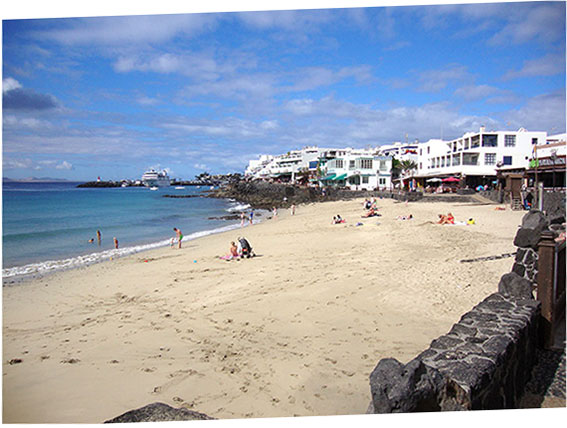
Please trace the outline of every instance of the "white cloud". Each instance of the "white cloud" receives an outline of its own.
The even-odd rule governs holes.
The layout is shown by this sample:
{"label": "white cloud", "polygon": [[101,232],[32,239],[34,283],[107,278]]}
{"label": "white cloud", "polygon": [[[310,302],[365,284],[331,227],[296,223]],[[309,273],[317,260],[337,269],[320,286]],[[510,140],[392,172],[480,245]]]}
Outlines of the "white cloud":
{"label": "white cloud", "polygon": [[71,170],[73,169],[73,165],[70,163],[66,161],[64,161],[59,164],[55,166],[55,169],[60,170]]}
{"label": "white cloud", "polygon": [[457,64],[448,64],[445,68],[434,70],[427,70],[419,73],[418,79],[420,83],[418,90],[425,92],[439,92],[453,82],[461,82],[471,80],[472,76],[468,71],[466,66]]}
{"label": "white cloud", "polygon": [[454,93],[456,96],[464,99],[468,101],[477,100],[485,98],[499,94],[501,91],[497,88],[492,86],[486,85],[469,85],[457,89]]}
{"label": "white cloud", "polygon": [[8,77],[3,79],[2,88],[3,93],[10,91],[14,89],[22,88],[22,85],[16,80],[10,77]]}
{"label": "white cloud", "polygon": [[217,16],[213,14],[178,14],[174,15],[163,15],[104,17],[75,19],[70,20],[67,28],[40,32],[36,33],[38,38],[50,39],[66,45],[75,45],[96,44],[113,46],[125,43],[133,44],[146,43],[163,43],[180,34],[187,36],[193,36],[207,30],[214,28],[216,24]]}
{"label": "white cloud", "polygon": [[524,105],[516,109],[511,110],[503,115],[503,121],[511,123],[516,128],[523,127],[530,130],[539,131],[545,131],[556,134],[565,132],[566,126],[566,119],[565,115],[566,107],[565,88],[563,90],[548,94],[539,95],[527,100]]}
{"label": "white cloud", "polygon": [[505,74],[504,79],[509,79],[539,76],[551,76],[563,73],[565,73],[565,55],[564,54],[549,54],[542,57],[531,60],[524,61],[522,68],[519,70],[511,70]]}

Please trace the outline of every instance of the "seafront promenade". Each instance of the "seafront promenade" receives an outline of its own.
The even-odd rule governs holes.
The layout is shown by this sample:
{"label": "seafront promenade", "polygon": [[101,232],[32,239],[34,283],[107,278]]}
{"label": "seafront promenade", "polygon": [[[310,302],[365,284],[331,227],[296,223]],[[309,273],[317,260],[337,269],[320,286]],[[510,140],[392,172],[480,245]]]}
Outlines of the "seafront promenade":
{"label": "seafront promenade", "polygon": [[[362,199],[298,206],[295,217],[281,209],[278,217],[257,225],[192,241],[179,250],[166,248],[66,272],[62,272],[4,289],[4,422],[100,422],[156,401],[222,418],[364,414],[369,400],[368,376],[379,359],[390,356],[408,362],[434,338],[446,332],[460,316],[494,290],[500,276],[511,269],[511,257],[472,263],[459,263],[463,260],[514,252],[513,239],[523,212],[497,211],[490,205],[438,203],[401,203],[388,199],[379,200],[381,217],[362,219]],[[247,237],[258,257],[239,261],[219,261],[239,234]],[[474,216],[475,226],[441,226],[433,223],[438,213],[451,211],[458,221]],[[338,213],[348,222],[334,226],[330,220]],[[414,219],[402,222],[396,218],[411,213]]]}

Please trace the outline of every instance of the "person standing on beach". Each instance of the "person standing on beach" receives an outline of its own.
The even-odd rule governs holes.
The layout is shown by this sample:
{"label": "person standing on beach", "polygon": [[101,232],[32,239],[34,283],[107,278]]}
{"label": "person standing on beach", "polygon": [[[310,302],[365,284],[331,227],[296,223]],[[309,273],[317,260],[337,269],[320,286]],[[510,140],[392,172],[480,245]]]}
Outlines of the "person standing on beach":
{"label": "person standing on beach", "polygon": [[295,204],[292,204],[291,207],[291,215],[295,215],[295,208],[296,208]]}
{"label": "person standing on beach", "polygon": [[99,247],[101,244],[101,234],[100,230],[97,230],[96,234],[97,236],[97,240]]}
{"label": "person standing on beach", "polygon": [[273,218],[276,219],[277,217],[277,209],[274,205],[273,210]]}
{"label": "person standing on beach", "polygon": [[113,240],[115,249],[118,249],[119,248],[119,244],[117,238],[115,237],[113,237]]}
{"label": "person standing on beach", "polygon": [[181,244],[183,237],[183,235],[180,229],[174,227],[173,229],[176,233],[176,234],[178,241],[178,248],[181,249]]}
{"label": "person standing on beach", "polygon": [[241,212],[241,222],[240,227],[243,227],[244,226],[245,218],[245,213],[243,212]]}
{"label": "person standing on beach", "polygon": [[253,223],[254,210],[251,210],[249,217],[249,220],[251,226]]}

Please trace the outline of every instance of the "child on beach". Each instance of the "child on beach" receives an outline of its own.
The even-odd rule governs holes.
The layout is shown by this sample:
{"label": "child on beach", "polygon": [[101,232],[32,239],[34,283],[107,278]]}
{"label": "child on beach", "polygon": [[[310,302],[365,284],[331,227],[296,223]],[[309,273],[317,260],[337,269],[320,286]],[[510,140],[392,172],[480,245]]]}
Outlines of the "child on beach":
{"label": "child on beach", "polygon": [[295,215],[295,208],[296,208],[295,204],[292,204],[291,207],[291,215]]}
{"label": "child on beach", "polygon": [[113,240],[115,249],[118,249],[119,248],[119,244],[117,238],[115,237],[113,237]]}
{"label": "child on beach", "polygon": [[277,217],[277,209],[274,205],[272,212],[273,212],[273,218],[276,219]]}
{"label": "child on beach", "polygon": [[183,237],[183,235],[180,229],[174,227],[173,229],[176,233],[177,238],[178,242],[178,248],[181,249],[181,244]]}

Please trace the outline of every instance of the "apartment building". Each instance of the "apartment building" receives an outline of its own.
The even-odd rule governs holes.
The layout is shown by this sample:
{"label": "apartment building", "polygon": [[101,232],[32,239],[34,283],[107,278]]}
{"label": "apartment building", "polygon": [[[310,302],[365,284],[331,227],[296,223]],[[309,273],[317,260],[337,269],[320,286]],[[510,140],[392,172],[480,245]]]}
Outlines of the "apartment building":
{"label": "apartment building", "polygon": [[350,150],[341,150],[336,157],[328,159],[325,163],[325,174],[319,181],[322,186],[330,186],[345,187],[354,190],[372,190],[378,188],[391,188],[391,178],[392,158],[389,156],[380,156],[375,149],[365,150]]}
{"label": "apartment building", "polygon": [[517,131],[488,131],[482,126],[479,131],[466,133],[461,137],[451,141],[435,139],[419,144],[416,179],[420,180],[422,186],[427,179],[434,177],[440,178],[452,176],[464,179],[465,183],[471,187],[480,184],[485,184],[496,177],[497,169],[501,167],[516,168],[528,168],[534,146],[546,143],[547,132],[531,132],[522,128]]}

